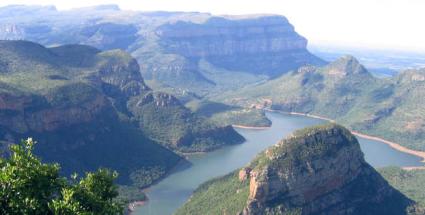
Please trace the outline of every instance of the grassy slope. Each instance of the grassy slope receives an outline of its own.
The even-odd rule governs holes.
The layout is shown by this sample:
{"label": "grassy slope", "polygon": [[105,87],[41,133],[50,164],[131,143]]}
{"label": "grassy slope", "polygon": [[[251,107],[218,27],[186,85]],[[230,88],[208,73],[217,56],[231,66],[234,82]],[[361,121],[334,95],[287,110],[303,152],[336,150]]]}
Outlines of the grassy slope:
{"label": "grassy slope", "polygon": [[193,100],[186,104],[190,109],[199,115],[206,117],[210,119],[214,122],[219,125],[236,125],[253,126],[257,126],[266,127],[271,125],[271,121],[266,117],[264,111],[260,110],[252,109],[241,108],[237,106],[232,106],[217,102],[214,102],[206,100]]}
{"label": "grassy slope", "polygon": [[211,215],[222,214],[237,214],[241,212],[246,205],[249,192],[249,181],[245,180],[244,182],[239,181],[237,171],[236,171],[223,177],[212,180],[200,186],[195,192],[185,205],[176,212],[176,215],[197,214]]}
{"label": "grassy slope", "polygon": [[400,168],[396,167],[388,167],[386,168],[382,168],[378,170],[383,177],[394,187],[400,191],[408,197],[417,202],[421,207],[425,207],[425,170],[404,170]]}

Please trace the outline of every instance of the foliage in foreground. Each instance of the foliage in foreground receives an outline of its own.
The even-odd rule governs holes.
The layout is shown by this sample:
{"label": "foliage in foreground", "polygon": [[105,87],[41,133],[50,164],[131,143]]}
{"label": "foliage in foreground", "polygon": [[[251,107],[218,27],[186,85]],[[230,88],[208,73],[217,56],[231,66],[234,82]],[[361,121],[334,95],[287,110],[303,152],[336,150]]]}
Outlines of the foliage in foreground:
{"label": "foliage in foreground", "polygon": [[17,214],[51,214],[72,215],[76,214],[80,215],[95,215],[99,214],[112,215],[123,213],[123,206],[119,203],[115,202],[114,198],[118,196],[117,186],[113,183],[117,177],[117,173],[104,169],[100,169],[93,173],[86,173],[85,178],[80,178],[75,174],[69,180],[59,175],[60,167],[58,164],[48,164],[42,163],[40,159],[33,155],[34,141],[30,138],[18,144],[10,146],[11,154],[10,158],[0,158],[0,214],[10,215]]}

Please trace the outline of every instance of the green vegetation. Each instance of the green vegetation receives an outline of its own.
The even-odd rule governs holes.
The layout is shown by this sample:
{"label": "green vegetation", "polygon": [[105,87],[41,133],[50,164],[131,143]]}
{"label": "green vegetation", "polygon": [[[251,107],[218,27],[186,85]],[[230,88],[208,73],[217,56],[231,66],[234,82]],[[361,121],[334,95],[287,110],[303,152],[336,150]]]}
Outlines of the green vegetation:
{"label": "green vegetation", "polygon": [[5,215],[22,214],[49,214],[66,215],[83,214],[102,215],[107,214],[112,215],[119,214],[123,214],[123,206],[114,200],[118,195],[117,186],[113,184],[118,174],[105,169],[100,169],[93,173],[86,173],[85,177],[80,179],[75,173],[70,180],[59,176],[60,166],[57,164],[45,164],[32,153],[35,144],[31,138],[16,145],[12,145],[10,149],[13,154],[8,158],[0,158],[0,213]]}
{"label": "green vegetation", "polygon": [[138,187],[140,189],[145,188],[145,187],[150,185],[165,175],[165,171],[162,167],[158,166],[156,167],[146,168],[140,169],[135,171],[130,174],[130,178],[132,181],[134,186]]}
{"label": "green vegetation", "polygon": [[[201,185],[184,205],[175,214],[241,214],[247,210],[251,214],[290,214],[294,215],[307,214],[332,214],[336,213],[361,214],[424,214],[420,207],[415,206],[414,202],[387,184],[384,179],[370,166],[366,163],[357,140],[347,129],[335,124],[329,124],[307,128],[297,131],[292,135],[261,153],[246,167],[219,178],[211,180]],[[319,205],[319,208],[313,208]]]}
{"label": "green vegetation", "polygon": [[147,200],[147,198],[145,194],[140,188],[135,186],[131,186],[119,185],[118,188],[118,192],[119,194],[117,198],[115,199],[119,202],[121,202],[127,204],[138,201],[143,201]]}
{"label": "green vegetation", "polygon": [[409,148],[420,150],[425,150],[425,118],[424,99],[419,99],[425,97],[425,70],[411,70],[403,72],[391,79],[381,79],[373,77],[357,60],[350,56],[346,56],[324,67],[304,67],[275,79],[256,86],[249,86],[236,92],[229,92],[213,99],[233,106],[250,107],[254,105],[262,105],[272,109],[290,112],[299,112],[312,114],[334,119],[338,123],[351,129],[399,143]]}
{"label": "green vegetation", "polygon": [[214,114],[210,119],[218,124],[229,125],[229,124],[234,125],[238,125],[256,127],[267,127],[271,126],[271,121],[265,116],[265,112],[263,110],[253,109],[246,109],[238,108],[240,109],[229,111],[221,112]]}
{"label": "green vegetation", "polygon": [[169,94],[154,92],[145,84],[140,72],[138,62],[129,54],[120,50],[101,51],[93,47],[82,45],[68,45],[51,48],[47,48],[35,43],[24,41],[0,41],[0,100],[3,101],[0,110],[0,134],[1,138],[0,152],[4,155],[3,143],[14,142],[29,135],[41,142],[34,153],[47,162],[57,162],[61,164],[61,173],[68,175],[74,172],[82,174],[86,171],[92,171],[100,167],[115,169],[121,173],[116,182],[130,187],[135,182],[135,188],[139,189],[147,186],[161,178],[182,159],[176,152],[194,152],[211,150],[227,144],[241,143],[244,139],[231,128],[216,125],[212,122],[191,112],[174,97]]}
{"label": "green vegetation", "polygon": [[251,108],[241,108],[237,106],[232,106],[217,102],[208,101],[202,100],[193,100],[185,105],[197,114],[208,118],[215,123],[219,125],[237,125],[263,127],[267,127],[271,125],[271,121],[265,116],[265,111]]}
{"label": "green vegetation", "polygon": [[[144,135],[142,131],[132,124],[126,104],[129,95],[139,94],[144,90],[150,90],[144,84],[135,61],[130,55],[122,51],[114,51],[102,52],[92,47],[77,45],[69,45],[49,49],[34,43],[23,41],[0,41],[0,64],[6,66],[0,66],[0,99],[6,102],[0,111],[0,133],[3,138],[8,137],[7,141],[2,141],[1,155],[7,154],[5,149],[8,144],[26,136],[34,136],[40,143],[34,153],[51,163],[59,162],[61,166],[60,175],[69,175],[75,172],[81,175],[88,171],[93,171],[100,167],[114,169],[120,172],[117,182],[126,188],[120,189],[120,199],[137,200],[145,199],[144,195],[139,188],[146,186],[161,177],[183,158],[161,146]],[[131,176],[138,170],[143,169],[149,170],[155,167],[161,168],[161,172],[155,171],[143,173],[144,181],[140,179],[137,185],[132,184]]]}
{"label": "green vegetation", "polygon": [[201,185],[194,193],[185,205],[176,212],[177,215],[202,214],[208,215],[225,214],[237,214],[241,212],[246,205],[249,192],[249,181],[247,180],[241,182],[238,178],[238,172],[236,171],[220,178],[211,180]]}
{"label": "green vegetation", "polygon": [[419,206],[425,209],[425,170],[404,170],[400,168],[396,167],[388,167],[386,168],[382,168],[378,170],[381,175],[394,187],[405,195],[419,204]]}
{"label": "green vegetation", "polygon": [[[320,125],[298,130],[293,133],[292,136],[281,141],[277,144],[269,148],[264,152],[260,153],[249,165],[251,169],[262,169],[265,167],[272,169],[280,169],[284,168],[289,170],[299,163],[311,162],[317,159],[325,158],[330,156],[334,156],[335,152],[341,148],[349,145],[358,144],[357,139],[345,128],[339,125],[333,124],[328,124],[324,125]],[[336,132],[341,139],[339,144],[332,141],[325,141],[323,135],[319,137],[315,137],[315,135],[328,132],[331,133]]]}
{"label": "green vegetation", "polygon": [[191,112],[189,109],[179,104],[177,99],[169,95],[161,93],[148,93],[140,100],[133,100],[129,106],[134,114],[136,119],[139,121],[139,125],[144,134],[172,150],[180,152],[200,152],[212,150],[224,145],[241,143],[245,140],[239,134],[229,127],[218,126],[212,122]]}
{"label": "green vegetation", "polygon": [[[56,46],[66,44],[86,44],[102,50],[122,49],[127,51],[139,61],[142,74],[153,89],[173,94],[180,99],[204,98],[240,88],[247,85],[257,84],[304,64],[322,65],[323,61],[310,53],[305,47],[305,39],[296,33],[285,17],[273,15],[265,15],[243,16],[236,19],[222,16],[213,16],[207,13],[158,12],[122,11],[118,9],[102,8],[88,8],[71,10],[66,12],[51,10],[47,8],[35,6],[14,6],[0,9],[2,14],[0,25],[6,27],[13,26],[16,31],[3,31],[1,35],[4,39],[12,40],[17,38],[34,41],[47,46]],[[66,50],[62,47],[50,49],[59,55],[68,55],[66,61],[57,61],[58,64],[77,63],[86,66],[93,62],[93,56],[84,54],[99,51],[95,49],[88,49],[81,46]],[[286,45],[270,42],[277,38],[288,41]],[[251,44],[249,49],[229,44]],[[264,32],[249,30],[256,27],[268,29]],[[273,28],[270,24],[286,29],[285,33]],[[38,81],[48,83],[40,77]],[[262,44],[272,44],[265,48]],[[43,54],[48,57],[48,52]],[[208,34],[203,33],[206,29]]]}

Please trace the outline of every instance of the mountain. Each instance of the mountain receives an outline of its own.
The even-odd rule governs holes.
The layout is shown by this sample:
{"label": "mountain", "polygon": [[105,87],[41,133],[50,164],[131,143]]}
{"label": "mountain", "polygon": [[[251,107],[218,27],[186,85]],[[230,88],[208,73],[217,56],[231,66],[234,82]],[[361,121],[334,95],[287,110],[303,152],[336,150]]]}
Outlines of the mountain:
{"label": "mountain", "polygon": [[[113,5],[107,5],[62,11],[57,11],[54,7],[40,6],[22,6],[17,5],[0,8],[0,39],[23,39],[37,42],[47,46],[69,44],[86,44],[105,50],[118,48],[129,51],[138,61],[140,65],[140,70],[147,83],[155,89],[160,89],[186,100],[190,100],[202,98],[212,94],[219,94],[223,91],[236,89],[248,84],[256,83],[275,77],[306,64],[323,65],[324,61],[313,55],[307,49],[307,40],[295,32],[294,28],[285,17],[277,15],[216,16],[206,13],[124,11]],[[15,14],[21,14],[18,18]]]}
{"label": "mountain", "polygon": [[354,57],[345,56],[323,67],[316,67],[312,66],[304,67],[263,84],[247,87],[235,93],[224,94],[216,101],[223,101],[228,104],[256,108],[269,108],[289,112],[300,112],[322,116],[333,119],[350,128],[364,133],[381,137],[401,144],[407,147],[418,150],[425,150],[425,113],[423,108],[425,95],[425,69],[404,71],[392,78],[382,79],[373,77]]}
{"label": "mountain", "polygon": [[[114,58],[113,52],[101,52],[94,48],[83,46],[67,46],[49,49],[34,43],[22,41],[0,41],[0,48],[0,116],[0,137],[2,142],[13,143],[30,136],[38,141],[36,153],[48,162],[58,162],[62,165],[64,174],[68,175],[74,172],[82,173],[102,166],[120,171],[120,183],[131,183],[130,175],[137,170],[159,168],[163,172],[170,170],[182,158],[151,140],[128,122],[120,119],[119,112],[116,111],[111,98],[102,92],[101,85],[112,83],[112,79],[107,80],[100,77],[100,73],[108,68],[116,68],[110,72],[121,71],[129,76],[134,72],[124,59]],[[134,81],[132,87],[122,79],[122,89],[141,91],[144,87],[143,83]]]}
{"label": "mountain", "polygon": [[[80,172],[106,167],[116,170],[120,173],[120,182],[128,183],[140,174],[150,174],[154,180],[163,175],[183,159],[173,152],[195,152],[211,150],[226,144],[234,144],[242,142],[243,138],[230,127],[220,127],[194,114],[171,95],[153,91],[146,85],[140,73],[137,61],[125,52],[120,50],[102,51],[92,47],[81,45],[69,45],[52,48],[47,48],[35,43],[23,41],[0,41],[0,139],[3,146],[31,136],[38,141],[36,152],[46,162],[60,162],[64,173]],[[149,180],[145,185],[153,182]]]}
{"label": "mountain", "polygon": [[[212,65],[216,67],[225,69],[229,71],[238,71],[251,73],[255,75],[264,75],[272,77],[283,73],[287,71],[309,63],[321,63],[322,61],[308,52],[306,48],[307,44],[307,40],[296,33],[293,27],[284,16],[254,16],[252,17],[212,17],[208,19],[203,23],[184,22],[180,21],[175,23],[162,25],[157,28],[156,33],[160,46],[164,49],[164,53],[173,54],[184,57],[187,62],[195,68],[199,64],[198,60],[203,59]],[[154,70],[143,71],[149,76],[155,76]]]}
{"label": "mountain", "polygon": [[366,163],[357,140],[347,129],[335,124],[331,124],[300,130],[261,153],[247,166],[224,177],[215,179],[200,186],[187,203],[176,214],[398,214],[406,214],[414,203],[389,185],[381,175],[372,167]]}

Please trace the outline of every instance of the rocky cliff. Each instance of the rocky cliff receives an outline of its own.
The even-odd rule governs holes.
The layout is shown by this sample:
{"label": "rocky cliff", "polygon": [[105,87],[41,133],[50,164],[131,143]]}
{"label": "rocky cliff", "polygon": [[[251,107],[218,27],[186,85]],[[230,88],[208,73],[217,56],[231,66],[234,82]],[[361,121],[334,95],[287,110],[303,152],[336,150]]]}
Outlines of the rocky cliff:
{"label": "rocky cliff", "polygon": [[[74,172],[82,173],[102,167],[110,168],[120,172],[119,183],[131,184],[130,174],[136,170],[156,167],[166,171],[173,167],[182,158],[151,140],[135,127],[122,117],[125,109],[120,109],[118,102],[135,93],[139,94],[148,89],[141,78],[136,61],[123,52],[102,52],[91,47],[83,46],[66,46],[48,49],[38,44],[22,41],[0,41],[0,57],[2,64],[0,68],[0,138],[2,145],[16,143],[25,138],[32,137],[38,141],[36,152],[46,162],[60,162],[64,174],[68,175]],[[121,93],[115,94],[109,93],[112,88]]]}
{"label": "rocky cliff", "polygon": [[[193,114],[174,97],[168,94],[154,92],[146,85],[140,73],[137,61],[127,53],[119,50],[101,51],[92,47],[81,45],[69,45],[52,48],[47,48],[35,43],[23,41],[0,41],[0,141],[6,143],[17,142],[21,139],[30,136],[39,141],[35,150],[46,162],[60,162],[65,173],[82,172],[95,169],[101,166],[120,171],[121,182],[129,183],[132,172],[145,172],[150,169],[161,170],[154,173],[154,180],[162,175],[183,158],[162,146],[165,146],[176,151],[199,151],[210,150],[226,144],[242,143],[243,138],[232,129],[216,126],[212,123]],[[197,147],[201,142],[203,147]],[[159,136],[163,133],[170,135]]]}
{"label": "rocky cliff", "polygon": [[317,127],[297,132],[291,137],[280,142],[257,157],[250,166],[250,191],[247,205],[244,214],[283,213],[293,211],[298,211],[302,214],[403,214],[406,206],[410,201],[389,185],[364,159],[356,138],[346,129],[335,125],[331,125],[323,127]]}
{"label": "rocky cliff", "polygon": [[228,80],[237,79],[241,85],[252,84],[270,77],[274,77],[307,64],[321,65],[325,62],[311,54],[306,48],[308,40],[296,33],[294,28],[285,17],[277,15],[215,16],[207,13],[161,12],[150,12],[124,11],[112,5],[82,8],[66,11],[59,11],[49,7],[30,7],[20,6],[0,8],[0,39],[23,39],[38,42],[44,45],[76,44],[84,44],[107,50],[118,48],[129,51],[138,61],[141,67],[141,73],[146,80],[153,83],[153,87],[187,99],[192,99],[218,93],[226,89],[238,89],[239,85],[230,84]]}
{"label": "rocky cliff", "polygon": [[[157,29],[156,33],[164,42],[164,46],[173,51],[187,57],[204,57],[226,55],[263,53],[278,52],[284,52],[292,50],[306,50],[307,40],[296,33],[293,27],[286,18],[278,16],[261,17],[244,19],[234,19],[223,17],[213,17],[204,23],[199,24],[188,22],[178,22],[174,24],[169,24],[161,26]],[[168,45],[166,41],[170,42]]]}
{"label": "rocky cliff", "polygon": [[[332,124],[323,126],[313,127],[297,131],[292,135],[276,144],[257,156],[248,166],[235,173],[202,186],[181,210],[189,214],[198,197],[206,198],[210,195],[220,195],[224,202],[238,195],[240,200],[225,204],[219,200],[207,211],[220,211],[224,214],[406,214],[408,207],[414,203],[389,185],[370,165],[366,163],[357,140],[348,130],[338,125]],[[227,187],[228,191],[219,194],[215,193],[220,187],[229,183],[233,181],[231,186]]]}
{"label": "rocky cliff", "polygon": [[272,76],[306,64],[317,64],[323,62],[308,52],[306,48],[307,44],[307,40],[295,32],[293,27],[284,16],[258,16],[241,18],[237,17],[213,17],[209,19],[204,23],[199,24],[188,22],[177,22],[173,24],[167,24],[159,27],[156,32],[162,46],[167,52],[181,55],[188,58],[205,58],[214,65],[231,70],[251,72],[258,74],[266,74]]}

